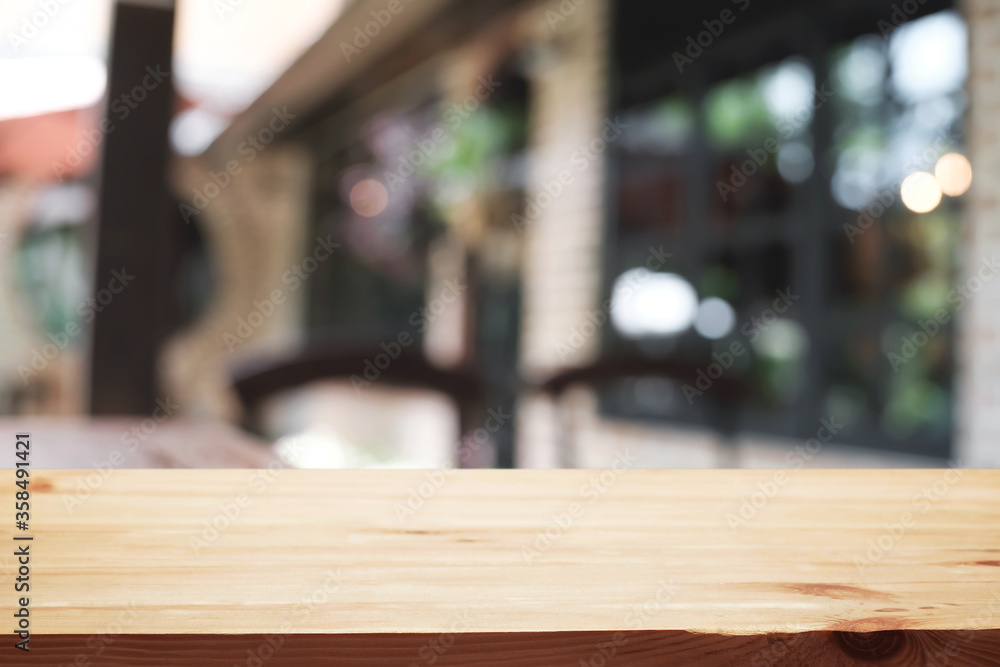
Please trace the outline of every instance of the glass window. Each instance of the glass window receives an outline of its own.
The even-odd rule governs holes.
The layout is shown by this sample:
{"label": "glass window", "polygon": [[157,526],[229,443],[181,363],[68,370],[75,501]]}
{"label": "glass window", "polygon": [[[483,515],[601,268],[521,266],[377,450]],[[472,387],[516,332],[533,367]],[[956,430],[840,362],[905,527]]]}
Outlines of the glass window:
{"label": "glass window", "polygon": [[[607,290],[620,321],[604,339],[607,352],[678,360],[678,372],[667,378],[623,381],[603,395],[608,414],[715,425],[719,398],[711,388],[717,372],[746,389],[732,411],[737,429],[806,438],[814,436],[821,418],[834,416],[844,425],[837,440],[860,445],[939,456],[949,455],[952,428],[954,320],[963,304],[956,280],[961,199],[972,176],[962,143],[968,44],[961,15],[938,3],[884,35],[878,26],[893,10],[887,1],[851,8],[830,1],[818,9],[746,16],[682,69],[670,57],[686,36],[665,31],[660,52],[633,47],[634,38],[662,18],[624,2],[619,9],[615,105],[635,122],[613,151],[611,223],[616,241],[609,246]],[[627,293],[621,288],[660,243],[672,255],[642,286]]]}

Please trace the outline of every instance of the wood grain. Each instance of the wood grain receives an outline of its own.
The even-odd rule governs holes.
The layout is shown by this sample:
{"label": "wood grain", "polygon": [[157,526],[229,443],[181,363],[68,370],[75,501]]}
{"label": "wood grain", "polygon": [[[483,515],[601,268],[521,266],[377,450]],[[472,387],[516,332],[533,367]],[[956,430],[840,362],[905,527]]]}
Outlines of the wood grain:
{"label": "wood grain", "polygon": [[628,667],[661,667],[668,664],[701,667],[740,667],[801,666],[844,667],[853,665],[961,667],[996,665],[1000,649],[1000,631],[981,631],[963,634],[947,631],[896,632],[854,636],[828,632],[813,632],[784,635],[736,635],[698,634],[676,631],[622,632],[502,633],[387,634],[197,635],[129,635],[101,640],[91,637],[58,635],[42,637],[30,660],[10,664],[39,665],[74,665],[90,660],[93,665],[140,665],[154,667],[189,665],[209,667],[281,667],[301,665],[332,667],[553,667],[600,667],[606,665]]}
{"label": "wood grain", "polygon": [[[780,479],[775,471],[643,471],[624,468],[613,471],[477,471],[115,470],[82,499],[76,497],[89,471],[35,471],[32,486],[32,660],[23,664],[73,664],[79,655],[90,664],[258,664],[362,665],[702,665],[1000,664],[1000,471],[787,471]],[[4,470],[0,504],[12,507],[13,473]],[[14,559],[5,558],[0,586],[8,592]],[[265,646],[269,634],[281,645],[265,659],[253,652]],[[10,592],[1,599],[6,611],[13,600]],[[3,665],[14,651],[3,647]],[[1,535],[11,544],[6,520]]]}

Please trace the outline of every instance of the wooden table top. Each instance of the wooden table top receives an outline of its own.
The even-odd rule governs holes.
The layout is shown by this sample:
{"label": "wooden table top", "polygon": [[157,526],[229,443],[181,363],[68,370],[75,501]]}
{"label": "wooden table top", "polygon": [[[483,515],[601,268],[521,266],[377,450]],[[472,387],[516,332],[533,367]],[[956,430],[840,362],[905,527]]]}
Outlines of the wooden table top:
{"label": "wooden table top", "polygon": [[[847,664],[870,655],[900,665],[944,646],[958,646],[949,665],[986,664],[1000,656],[1000,470],[651,471],[621,470],[499,471],[116,470],[76,503],[71,500],[88,472],[39,470],[32,472],[33,628],[38,646],[103,633],[129,615],[118,649],[159,646],[168,635],[202,642],[207,660],[234,638],[276,634],[308,655],[330,656],[332,647],[354,652],[357,662],[313,662],[308,664],[429,664],[418,653],[432,638],[448,635],[455,646],[432,656],[439,665],[579,664],[602,642],[613,642],[619,665],[659,664],[686,651],[686,664]],[[0,506],[12,506],[13,474],[5,471]],[[365,648],[377,644],[387,651],[371,662]],[[228,655],[208,664],[234,664]]]}
{"label": "wooden table top", "polygon": [[[42,469],[73,469],[111,467],[118,468],[253,468],[266,467],[274,458],[266,443],[228,424],[213,421],[169,420],[159,423],[151,418],[117,417],[86,418],[45,416],[41,417],[0,417],[0,433],[10,434],[27,432],[33,434],[32,467]],[[14,467],[14,456],[0,457],[0,469]]]}

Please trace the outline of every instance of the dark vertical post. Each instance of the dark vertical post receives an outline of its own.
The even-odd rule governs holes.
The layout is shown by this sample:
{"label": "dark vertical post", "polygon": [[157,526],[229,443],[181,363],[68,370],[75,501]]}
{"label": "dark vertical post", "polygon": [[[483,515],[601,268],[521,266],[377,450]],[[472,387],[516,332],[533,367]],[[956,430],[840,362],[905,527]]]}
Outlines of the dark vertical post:
{"label": "dark vertical post", "polygon": [[107,115],[102,126],[103,142],[99,214],[95,232],[96,257],[94,283],[95,310],[99,309],[92,325],[90,365],[90,414],[150,414],[157,396],[156,352],[164,339],[173,297],[170,290],[170,270],[173,245],[171,205],[166,183],[166,165],[168,157],[168,129],[173,110],[172,55],[174,12],[172,0],[145,0],[141,2],[118,2],[115,13],[109,70]]}

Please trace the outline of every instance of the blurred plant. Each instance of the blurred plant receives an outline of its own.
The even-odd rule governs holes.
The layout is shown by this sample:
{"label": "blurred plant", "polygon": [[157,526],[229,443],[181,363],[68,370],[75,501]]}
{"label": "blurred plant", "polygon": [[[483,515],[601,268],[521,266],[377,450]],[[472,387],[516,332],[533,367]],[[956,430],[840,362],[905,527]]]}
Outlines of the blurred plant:
{"label": "blurred plant", "polygon": [[39,319],[39,323],[46,333],[63,332],[68,324],[78,319],[77,309],[84,301],[87,295],[87,281],[85,276],[82,243],[78,226],[63,226],[28,229],[15,254],[14,269],[14,283]]}
{"label": "blurred plant", "polygon": [[733,148],[749,146],[762,140],[768,135],[776,133],[776,127],[766,105],[757,81],[751,78],[740,78],[718,84],[707,94],[705,102],[707,133],[712,143],[721,148]]}
{"label": "blurred plant", "polygon": [[453,131],[448,149],[436,152],[423,166],[422,172],[431,182],[431,200],[438,208],[446,208],[481,193],[506,189],[511,185],[502,160],[511,155],[522,142],[525,129],[521,115],[514,109],[487,108],[476,110]]}

